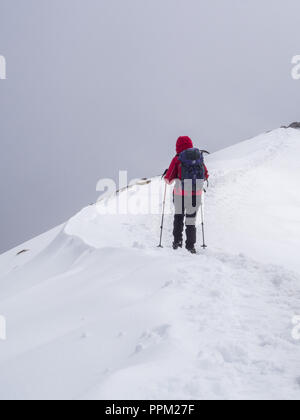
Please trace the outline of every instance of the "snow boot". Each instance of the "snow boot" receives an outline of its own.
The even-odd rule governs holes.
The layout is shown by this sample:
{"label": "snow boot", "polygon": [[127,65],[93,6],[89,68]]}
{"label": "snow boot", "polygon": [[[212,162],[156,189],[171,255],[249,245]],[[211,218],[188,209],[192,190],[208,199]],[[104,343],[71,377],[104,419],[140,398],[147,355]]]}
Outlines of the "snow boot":
{"label": "snow boot", "polygon": [[182,241],[180,242],[174,242],[173,244],[173,248],[174,250],[178,250],[178,249],[183,247],[183,245]]}
{"label": "snow boot", "polygon": [[191,253],[192,254],[197,254],[197,252],[195,248],[196,247],[186,247],[187,251]]}

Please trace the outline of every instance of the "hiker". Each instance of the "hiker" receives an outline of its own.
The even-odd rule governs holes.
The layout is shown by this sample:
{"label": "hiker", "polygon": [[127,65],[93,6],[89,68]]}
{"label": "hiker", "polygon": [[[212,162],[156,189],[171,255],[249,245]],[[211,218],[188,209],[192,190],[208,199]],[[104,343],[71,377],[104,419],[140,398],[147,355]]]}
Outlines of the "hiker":
{"label": "hiker", "polygon": [[208,171],[203,159],[203,153],[198,149],[194,148],[192,140],[189,137],[186,136],[177,138],[176,150],[177,154],[173,160],[165,176],[165,180],[167,184],[172,184],[175,180],[175,187],[173,192],[175,209],[174,228],[173,232],[174,238],[173,247],[174,251],[183,246],[183,238],[184,222],[186,218],[186,249],[194,255],[196,252],[195,246],[197,239],[196,222],[197,214],[201,204],[204,183],[209,177]]}

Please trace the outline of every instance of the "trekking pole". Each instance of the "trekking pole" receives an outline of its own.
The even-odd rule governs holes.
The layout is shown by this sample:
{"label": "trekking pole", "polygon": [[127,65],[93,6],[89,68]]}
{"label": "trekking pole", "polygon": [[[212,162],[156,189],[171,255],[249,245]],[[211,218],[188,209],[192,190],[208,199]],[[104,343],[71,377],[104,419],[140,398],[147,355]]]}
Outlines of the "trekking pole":
{"label": "trekking pole", "polygon": [[203,195],[201,195],[201,219],[202,229],[202,233],[203,243],[202,248],[205,249],[207,248],[207,245],[205,243],[205,234],[204,223],[204,219],[203,202]]}
{"label": "trekking pole", "polygon": [[162,243],[163,232],[164,224],[165,210],[166,200],[167,188],[167,184],[165,184],[165,189],[164,196],[163,207],[162,216],[161,227],[160,238],[160,242],[158,246],[159,248],[163,248]]}

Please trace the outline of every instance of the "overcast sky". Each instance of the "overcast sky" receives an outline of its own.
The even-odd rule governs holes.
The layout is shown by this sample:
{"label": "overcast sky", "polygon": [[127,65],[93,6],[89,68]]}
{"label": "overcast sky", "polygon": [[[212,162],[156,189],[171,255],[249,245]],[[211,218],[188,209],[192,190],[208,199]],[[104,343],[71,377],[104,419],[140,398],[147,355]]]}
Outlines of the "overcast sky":
{"label": "overcast sky", "polygon": [[96,187],[97,179],[117,176],[119,169],[128,169],[130,177],[149,176],[161,173],[168,165],[174,152],[174,144],[178,135],[190,135],[198,146],[214,151],[294,120],[299,120],[300,82],[291,78],[291,58],[300,53],[299,32],[300,0],[38,0],[0,0],[0,52],[7,60],[7,80],[0,80],[0,185],[1,195],[0,218],[0,253],[66,220],[77,211],[97,198]]}

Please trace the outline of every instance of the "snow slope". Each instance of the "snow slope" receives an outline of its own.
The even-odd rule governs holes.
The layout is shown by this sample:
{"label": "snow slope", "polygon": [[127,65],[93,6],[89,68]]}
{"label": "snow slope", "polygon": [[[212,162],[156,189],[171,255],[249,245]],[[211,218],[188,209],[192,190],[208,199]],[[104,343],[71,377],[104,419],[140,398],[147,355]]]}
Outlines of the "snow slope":
{"label": "snow slope", "polygon": [[[0,313],[7,318],[7,341],[0,341],[0,399],[234,399],[300,399],[300,343],[292,338],[292,318],[300,313],[300,263],[298,255],[300,228],[299,164],[300,144],[300,131],[280,129],[211,155],[208,162],[211,174],[211,184],[206,199],[206,217],[208,250],[194,257],[183,250],[175,253],[171,248],[172,213],[167,216],[163,250],[157,248],[160,220],[159,214],[147,215],[150,185],[142,185],[83,210],[64,225],[0,257]],[[116,203],[124,204],[127,193],[132,211],[140,209],[140,215],[112,215]],[[151,184],[154,209],[161,200],[161,180],[154,178]],[[172,207],[169,193],[168,208]],[[24,249],[30,250],[17,256]]]}

